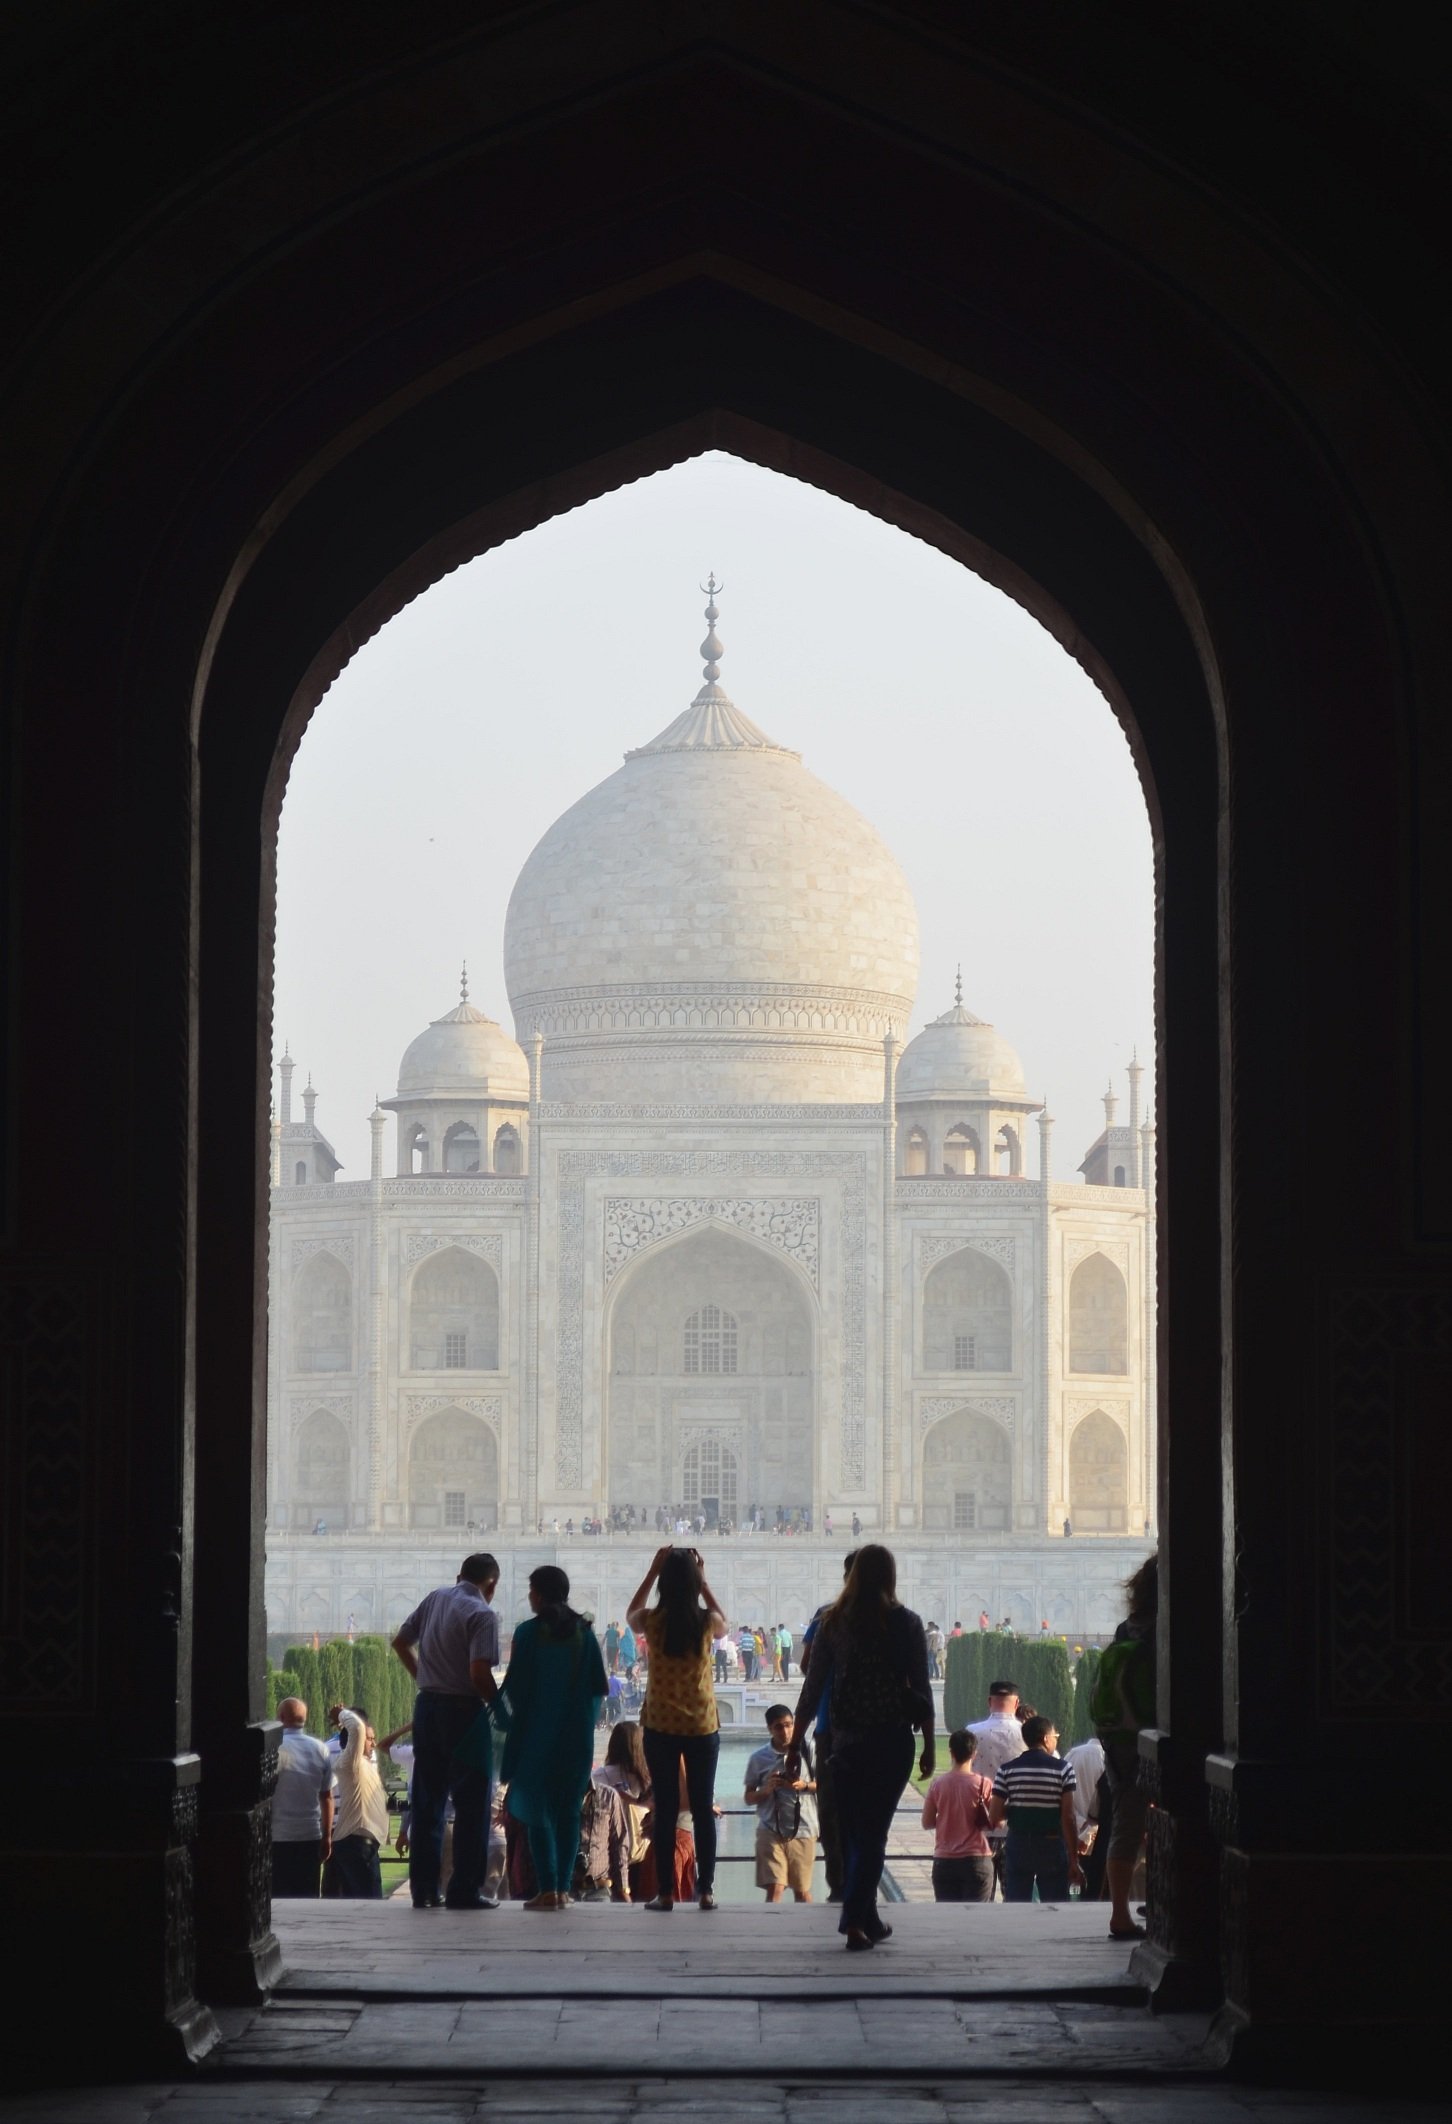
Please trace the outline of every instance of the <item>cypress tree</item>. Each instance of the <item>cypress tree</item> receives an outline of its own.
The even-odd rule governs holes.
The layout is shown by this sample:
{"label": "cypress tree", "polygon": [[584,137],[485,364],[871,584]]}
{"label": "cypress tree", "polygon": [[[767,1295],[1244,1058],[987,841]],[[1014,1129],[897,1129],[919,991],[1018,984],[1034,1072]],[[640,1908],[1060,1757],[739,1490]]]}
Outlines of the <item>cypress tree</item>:
{"label": "cypress tree", "polygon": [[365,1705],[379,1735],[392,1730],[392,1722],[388,1720],[389,1699],[387,1665],[392,1657],[380,1637],[370,1635],[359,1638],[352,1647],[354,1656],[353,1701]]}
{"label": "cypress tree", "polygon": [[354,1700],[354,1670],[353,1649],[344,1638],[332,1638],[323,1645],[320,1656],[320,1681],[325,1713],[328,1706],[335,1704],[350,1705]]}
{"label": "cypress tree", "polygon": [[323,1737],[326,1722],[324,1705],[321,1695],[320,1655],[308,1647],[295,1647],[288,1653],[288,1664],[284,1672],[292,1677],[292,1688],[287,1692],[302,1698],[308,1705],[307,1731],[315,1737]]}

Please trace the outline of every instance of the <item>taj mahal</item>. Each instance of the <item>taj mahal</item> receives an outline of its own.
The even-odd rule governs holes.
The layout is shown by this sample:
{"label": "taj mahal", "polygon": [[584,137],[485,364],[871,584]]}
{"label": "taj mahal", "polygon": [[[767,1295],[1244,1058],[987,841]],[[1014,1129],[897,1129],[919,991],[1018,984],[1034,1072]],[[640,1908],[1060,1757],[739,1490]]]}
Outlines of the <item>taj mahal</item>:
{"label": "taj mahal", "polygon": [[[1154,1138],[1136,1061],[1072,1181],[1055,1177],[1051,1117],[1007,1039],[956,999],[903,1046],[920,984],[917,909],[898,863],[870,823],[737,708],[722,687],[713,580],[701,687],[689,707],[551,825],[520,871],[504,921],[504,961],[515,1037],[461,995],[404,1050],[394,1094],[373,1110],[370,1177],[347,1181],[285,1054],[271,1149],[267,1594],[269,1633],[389,1628],[472,1547],[491,1546],[504,1566],[499,1605],[513,1615],[533,1564],[559,1554],[583,1607],[618,1613],[641,1571],[662,1502],[706,1520],[712,1582],[735,1620],[801,1620],[837,1585],[852,1520],[896,1549],[905,1599],[946,1626],[986,1610],[1022,1629],[1104,1633],[1118,1619],[1118,1583],[1144,1555],[1154,1516]],[[636,1530],[589,1538],[566,1530],[630,1515]]]}

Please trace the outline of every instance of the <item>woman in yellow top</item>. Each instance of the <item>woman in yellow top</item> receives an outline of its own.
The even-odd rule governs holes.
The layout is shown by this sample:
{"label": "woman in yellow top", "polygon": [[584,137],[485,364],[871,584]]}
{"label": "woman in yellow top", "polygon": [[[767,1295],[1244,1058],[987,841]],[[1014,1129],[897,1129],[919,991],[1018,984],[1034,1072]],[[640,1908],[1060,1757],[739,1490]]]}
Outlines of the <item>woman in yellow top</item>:
{"label": "woman in yellow top", "polygon": [[[673,1907],[676,1812],[667,1798],[678,1790],[682,1767],[695,1836],[699,1906],[705,1911],[717,1908],[713,1888],[716,1854],[714,1785],[719,1746],[719,1722],[712,1681],[712,1639],[726,1629],[725,1618],[707,1584],[699,1551],[666,1546],[659,1549],[627,1609],[627,1624],[644,1635],[649,1651],[647,1690],[641,1716],[642,1740],[655,1798],[652,1839],[660,1892],[644,1907],[668,1913]],[[653,1584],[657,1587],[657,1605],[646,1605]]]}

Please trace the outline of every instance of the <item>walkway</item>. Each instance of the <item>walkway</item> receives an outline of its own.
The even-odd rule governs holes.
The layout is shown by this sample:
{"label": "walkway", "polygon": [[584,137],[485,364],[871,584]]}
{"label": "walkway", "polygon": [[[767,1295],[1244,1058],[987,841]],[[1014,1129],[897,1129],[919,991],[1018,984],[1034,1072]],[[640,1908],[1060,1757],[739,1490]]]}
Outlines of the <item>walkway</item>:
{"label": "walkway", "polygon": [[279,1994],[261,2010],[232,2015],[222,2054],[192,2083],[23,2096],[6,2113],[32,2124],[455,2124],[581,2118],[601,2124],[689,2115],[699,2124],[981,2124],[1126,2124],[1243,2124],[1261,2118],[1370,2124],[1388,2105],[1223,2087],[1199,2062],[1200,2021],[1150,2016],[1097,1909],[897,1906],[895,1939],[868,1956],[842,1953],[829,1907],[680,1908],[668,1918],[603,1904],[540,1916],[509,1905],[492,1914],[417,1913],[401,1898],[383,1905],[280,1905],[274,1915],[288,1970]]}

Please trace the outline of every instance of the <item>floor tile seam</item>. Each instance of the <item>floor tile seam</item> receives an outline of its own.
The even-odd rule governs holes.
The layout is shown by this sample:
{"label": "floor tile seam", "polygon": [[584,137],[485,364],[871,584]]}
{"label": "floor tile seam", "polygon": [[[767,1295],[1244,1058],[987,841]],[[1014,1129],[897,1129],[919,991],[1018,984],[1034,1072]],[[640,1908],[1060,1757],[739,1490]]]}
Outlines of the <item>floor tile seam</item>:
{"label": "floor tile seam", "polygon": [[[1025,2063],[923,2064],[920,2060],[898,2066],[875,2058],[870,2070],[799,2081],[783,2077],[780,2062],[702,2062],[690,2057],[658,2064],[634,2076],[661,2085],[678,2080],[719,2085],[772,2086],[808,2094],[840,2084],[844,2088],[884,2085],[950,2088],[959,2094],[979,2086],[1061,2087],[1082,2093],[1085,2088],[1156,2091],[1165,2084],[1230,2091],[1241,2088],[1216,2067],[1186,2061],[1158,2059],[1133,2066],[1080,2058],[1070,2064],[1037,2066]],[[221,2087],[283,2081],[290,2085],[478,2086],[487,2093],[512,2084],[525,2088],[561,2081],[608,2085],[612,2076],[601,2074],[596,2058],[577,2063],[553,2059],[530,2068],[512,2067],[507,2082],[496,2079],[478,2063],[453,2065],[435,2058],[417,2078],[391,2060],[386,2064],[331,2060],[312,2067],[290,2060],[203,2069],[207,2085]]]}
{"label": "floor tile seam", "polygon": [[[921,2000],[955,2006],[1100,2005],[1113,2010],[1140,2008],[1150,2014],[1148,1995],[1133,1983],[1109,1989],[1101,1985],[986,1991],[977,1988],[949,1989],[914,1984],[911,1978],[889,1978],[883,1987],[859,1985],[852,1988],[806,1989],[799,1985],[774,1991],[769,2004],[845,2004],[861,1999]],[[695,1979],[681,1978],[680,1989],[625,1984],[572,1986],[567,1993],[556,1989],[519,1991],[391,1986],[344,1994],[323,1990],[290,1990],[278,2003],[285,2011],[290,2002],[356,2004],[364,2011],[370,2006],[447,2004],[453,2001],[523,2005],[536,2001],[588,2000],[614,2004],[627,1997],[633,2002],[673,2003],[700,1998]]]}

